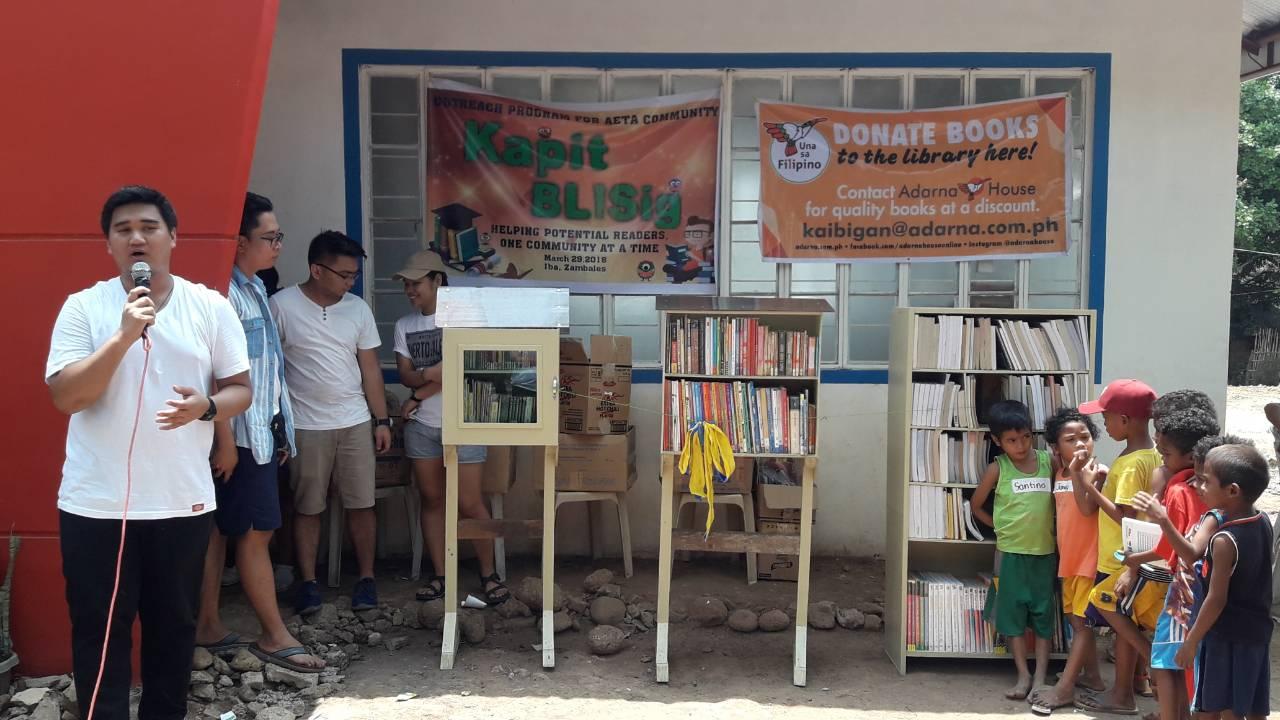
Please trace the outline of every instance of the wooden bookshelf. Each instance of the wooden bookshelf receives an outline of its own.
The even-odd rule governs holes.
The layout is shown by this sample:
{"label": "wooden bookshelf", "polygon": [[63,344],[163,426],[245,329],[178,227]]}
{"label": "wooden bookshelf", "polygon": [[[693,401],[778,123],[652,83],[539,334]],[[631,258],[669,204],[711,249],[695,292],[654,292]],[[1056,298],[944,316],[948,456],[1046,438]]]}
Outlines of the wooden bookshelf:
{"label": "wooden bookshelf", "polygon": [[[1013,309],[898,308],[892,318],[888,405],[886,581],[884,649],[901,674],[906,672],[908,658],[989,659],[1012,659],[1011,652],[956,652],[913,649],[908,646],[908,580],[911,572],[945,573],[963,579],[994,571],[995,542],[989,529],[983,528],[986,540],[911,537],[910,487],[931,487],[973,491],[976,484],[913,482],[912,430],[933,430],[956,434],[987,431],[982,413],[989,402],[977,401],[978,427],[914,424],[914,383],[938,383],[941,376],[951,380],[971,376],[998,383],[1007,377],[1053,376],[1061,381],[1076,383],[1075,390],[1090,396],[1094,371],[1096,314],[1092,311]],[[918,346],[917,320],[956,316],[977,319],[1022,321],[1034,326],[1045,321],[1064,320],[1075,324],[1080,317],[1086,328],[1084,366],[1069,370],[1013,370],[1003,347],[997,344],[995,368],[936,367],[937,363],[923,357]],[[996,400],[991,393],[982,400]]]}
{"label": "wooden bookshelf", "polygon": [[[673,550],[694,550],[707,552],[795,554],[798,558],[798,573],[792,682],[803,687],[807,681],[806,642],[814,483],[817,462],[820,335],[823,314],[833,312],[827,301],[816,299],[786,299],[667,296],[657,298],[656,307],[661,313],[663,360],[661,449],[661,521],[655,671],[657,682],[668,682],[670,673],[668,647]],[[673,530],[677,459],[680,453],[672,445],[671,383],[688,382],[713,383],[751,383],[753,388],[784,388],[790,397],[804,393],[811,419],[805,421],[805,432],[800,445],[788,442],[782,452],[735,451],[735,457],[792,459],[802,461],[802,501],[798,534],[775,534],[715,531],[706,541],[698,531]],[[698,372],[673,372],[673,358],[679,362],[680,342],[692,343],[688,335],[673,337],[670,329],[675,320],[704,321],[708,318],[731,318],[741,322],[749,321],[773,331],[802,332],[815,341],[811,361],[790,369],[796,374],[733,374]],[[695,413],[690,419],[712,418],[710,414]],[[731,427],[723,428],[731,438],[737,437]],[[723,367],[735,366],[732,354]],[[739,352],[748,352],[746,344],[736,346]]]}

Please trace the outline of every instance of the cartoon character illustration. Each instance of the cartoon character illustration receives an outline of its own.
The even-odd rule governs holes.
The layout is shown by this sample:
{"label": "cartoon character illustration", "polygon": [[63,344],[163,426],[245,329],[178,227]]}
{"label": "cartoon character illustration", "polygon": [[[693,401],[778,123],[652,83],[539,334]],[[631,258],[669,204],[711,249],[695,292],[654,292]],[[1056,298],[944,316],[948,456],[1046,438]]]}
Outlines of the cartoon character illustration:
{"label": "cartoon character illustration", "polygon": [[668,184],[669,190],[674,193],[678,193],[681,189],[683,184],[681,178],[672,178]]}
{"label": "cartoon character illustration", "polygon": [[439,254],[444,263],[454,270],[471,273],[477,267],[483,275],[486,260],[496,252],[490,248],[487,236],[482,238],[474,224],[474,220],[481,215],[476,211],[458,203],[454,203],[431,210],[435,217],[433,238],[429,246],[431,250]]}
{"label": "cartoon character illustration", "polygon": [[960,189],[968,194],[968,200],[971,201],[975,199],[976,195],[980,194],[984,189],[990,178],[973,178],[967,182],[958,184]]}
{"label": "cartoon character illustration", "polygon": [[701,273],[701,264],[689,255],[689,249],[686,245],[675,246],[666,244],[667,256],[667,262],[663,267],[664,272],[673,284],[682,284],[695,278]]}
{"label": "cartoon character illustration", "polygon": [[655,264],[649,260],[642,260],[637,267],[637,275],[644,281],[650,281],[655,274]]}
{"label": "cartoon character illustration", "polygon": [[537,132],[540,138],[549,138],[552,134],[552,130],[548,127],[544,126],[539,128]]}
{"label": "cartoon character illustration", "polygon": [[807,135],[816,124],[828,120],[824,118],[815,118],[800,124],[792,123],[763,123],[768,134],[777,142],[786,143],[785,155],[789,157],[794,155],[798,152],[796,143]]}

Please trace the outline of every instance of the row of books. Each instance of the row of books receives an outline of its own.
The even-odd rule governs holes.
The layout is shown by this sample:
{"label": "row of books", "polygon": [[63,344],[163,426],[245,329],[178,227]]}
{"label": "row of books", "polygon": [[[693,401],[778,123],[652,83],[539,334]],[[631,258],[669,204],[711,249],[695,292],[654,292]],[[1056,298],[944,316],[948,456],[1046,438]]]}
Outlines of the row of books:
{"label": "row of books", "polygon": [[755,318],[708,316],[676,316],[669,319],[667,331],[667,367],[669,373],[682,374],[809,377],[817,373],[817,338],[804,331],[773,330]]}
{"label": "row of books", "polygon": [[983,617],[988,595],[992,591],[993,581],[992,576],[984,573],[975,578],[961,580],[950,574],[929,572],[910,572],[907,582],[906,625],[906,642],[908,651],[990,654],[1007,652],[1002,638],[996,633],[994,624]]}
{"label": "row of books", "polygon": [[[961,579],[946,573],[912,571],[907,575],[906,642],[908,651],[1005,655],[1009,652],[1007,639],[997,634],[994,624],[984,617],[989,594],[997,591],[998,582],[990,573],[980,573],[974,578]],[[1062,605],[1055,601],[1055,629],[1050,645],[1052,653],[1066,653],[1070,640],[1068,626],[1056,609]]]}
{"label": "row of books", "polygon": [[1024,403],[1031,412],[1033,429],[1037,431],[1044,430],[1047,419],[1057,412],[1058,408],[1067,407],[1074,408],[1089,400],[1089,378],[1083,375],[1051,376],[1028,375],[1004,377],[1003,398],[1011,400],[1017,400]]}
{"label": "row of books", "polygon": [[989,462],[991,446],[988,434],[980,431],[956,433],[949,433],[939,430],[913,429],[911,433],[911,483],[978,485]]}
{"label": "row of books", "polygon": [[685,430],[700,421],[710,422],[721,428],[729,438],[735,452],[746,453],[806,454],[814,452],[816,410],[808,390],[796,393],[780,387],[757,387],[753,382],[709,382],[678,380],[667,380],[664,386],[664,449],[682,451]]}
{"label": "row of books", "polygon": [[912,426],[976,428],[978,425],[976,377],[966,376],[958,383],[949,380],[942,383],[932,383],[918,382],[913,385]]}
{"label": "row of books", "polygon": [[464,371],[498,371],[531,370],[537,367],[537,351],[491,350],[466,350],[464,354]]}
{"label": "row of books", "polygon": [[1004,359],[1004,368],[1020,371],[1087,371],[1089,364],[1087,318],[1080,316],[1070,319],[1035,321],[966,317],[959,314],[917,317],[915,369],[1001,370],[1000,358]]}
{"label": "row of books", "polygon": [[908,537],[918,539],[973,540],[980,541],[986,539],[972,516],[968,500],[962,489],[912,484],[908,486]]}
{"label": "row of books", "polygon": [[467,379],[464,398],[464,422],[473,423],[536,423],[537,396],[533,394],[513,394],[506,391],[511,388],[510,384]]}

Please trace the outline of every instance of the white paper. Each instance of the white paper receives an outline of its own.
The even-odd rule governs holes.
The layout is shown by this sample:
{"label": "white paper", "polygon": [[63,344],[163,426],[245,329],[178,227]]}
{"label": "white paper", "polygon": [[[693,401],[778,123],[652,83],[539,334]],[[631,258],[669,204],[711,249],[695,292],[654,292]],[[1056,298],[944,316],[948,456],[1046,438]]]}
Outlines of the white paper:
{"label": "white paper", "polygon": [[437,302],[436,325],[442,328],[562,328],[569,327],[569,293],[567,289],[546,288],[466,287],[440,287]]}
{"label": "white paper", "polygon": [[1162,533],[1159,525],[1126,517],[1122,522],[1122,539],[1124,550],[1129,554],[1145,552],[1153,549],[1158,543]]}

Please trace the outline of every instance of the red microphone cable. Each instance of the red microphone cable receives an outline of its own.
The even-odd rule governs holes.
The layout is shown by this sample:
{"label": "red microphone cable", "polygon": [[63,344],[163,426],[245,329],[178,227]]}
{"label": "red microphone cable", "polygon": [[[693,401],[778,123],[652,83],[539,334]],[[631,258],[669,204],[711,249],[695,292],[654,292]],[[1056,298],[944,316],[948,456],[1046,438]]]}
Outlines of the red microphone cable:
{"label": "red microphone cable", "polygon": [[113,618],[118,595],[126,537],[127,519],[131,493],[133,452],[141,414],[146,373],[148,368],[151,342],[144,332],[142,339],[144,355],[144,360],[135,413],[127,451],[126,468],[126,492],[121,520],[120,537],[112,592],[108,612],[99,669],[90,700],[89,707],[85,720],[92,720],[102,680],[104,676]]}

